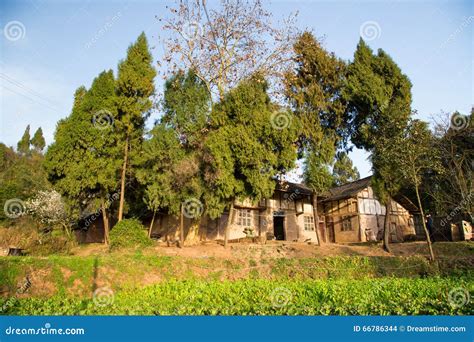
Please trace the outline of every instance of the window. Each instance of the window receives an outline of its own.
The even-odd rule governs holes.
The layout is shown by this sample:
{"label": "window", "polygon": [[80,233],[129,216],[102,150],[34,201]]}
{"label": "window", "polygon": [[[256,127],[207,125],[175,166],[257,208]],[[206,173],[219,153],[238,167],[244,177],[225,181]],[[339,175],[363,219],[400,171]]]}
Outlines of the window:
{"label": "window", "polygon": [[349,231],[353,230],[352,228],[351,221],[351,217],[349,216],[343,216],[342,219],[342,231]]}
{"label": "window", "polygon": [[304,230],[307,231],[314,231],[315,229],[314,224],[314,220],[313,216],[304,216]]}
{"label": "window", "polygon": [[247,227],[253,226],[252,225],[252,211],[249,209],[239,209],[237,212],[237,219],[236,224],[240,226]]}

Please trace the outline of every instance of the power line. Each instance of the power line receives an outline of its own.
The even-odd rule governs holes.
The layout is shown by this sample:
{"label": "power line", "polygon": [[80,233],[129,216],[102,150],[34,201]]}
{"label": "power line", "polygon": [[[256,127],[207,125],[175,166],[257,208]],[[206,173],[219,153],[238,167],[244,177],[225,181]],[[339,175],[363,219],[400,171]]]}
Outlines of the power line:
{"label": "power line", "polygon": [[50,100],[39,93],[28,87],[26,85],[19,81],[14,79],[7,75],[1,72],[0,73],[0,78],[21,89],[27,92],[31,95],[36,97],[44,101],[49,103],[51,105],[55,105],[55,102]]}
{"label": "power line", "polygon": [[30,97],[25,94],[18,92],[10,88],[9,88],[3,84],[1,84],[3,87],[11,92],[24,97],[35,103],[49,108],[59,113],[61,112],[56,108],[44,103],[42,103]]}

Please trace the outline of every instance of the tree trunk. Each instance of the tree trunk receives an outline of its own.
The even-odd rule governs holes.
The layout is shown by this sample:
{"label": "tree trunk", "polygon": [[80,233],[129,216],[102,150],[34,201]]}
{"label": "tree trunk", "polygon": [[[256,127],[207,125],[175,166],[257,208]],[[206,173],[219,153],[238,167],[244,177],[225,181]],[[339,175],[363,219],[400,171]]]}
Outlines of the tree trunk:
{"label": "tree trunk", "polygon": [[226,224],[224,235],[224,247],[227,248],[228,242],[228,238],[229,234],[230,226],[232,222],[234,209],[234,199],[232,199],[230,207],[228,220]]}
{"label": "tree trunk", "polygon": [[105,203],[105,201],[102,201],[102,214],[104,229],[104,244],[108,246],[110,242],[109,232],[110,228],[109,227],[109,222],[107,213],[107,209]]}
{"label": "tree trunk", "polygon": [[181,205],[180,222],[180,241],[179,246],[181,249],[184,245],[184,207],[182,203]]}
{"label": "tree trunk", "polygon": [[312,195],[313,213],[315,226],[315,230],[318,242],[319,247],[320,246],[322,242],[319,232],[319,218],[317,208],[317,198],[315,194]]}
{"label": "tree trunk", "polygon": [[155,211],[154,209],[152,218],[148,233],[148,237],[151,238],[151,235],[152,231],[155,218],[156,213],[156,209]]}
{"label": "tree trunk", "polygon": [[383,248],[386,252],[391,253],[392,253],[389,243],[390,231],[390,226],[391,206],[391,198],[390,195],[385,206],[386,211],[384,220],[383,241]]}
{"label": "tree trunk", "polygon": [[124,158],[121,176],[121,186],[120,199],[119,208],[118,219],[119,223],[122,220],[123,216],[124,201],[125,189],[126,171],[128,160],[128,138],[127,136],[125,143],[124,154]]}
{"label": "tree trunk", "polygon": [[422,222],[426,237],[430,255],[430,260],[433,261],[435,260],[434,252],[433,252],[431,240],[429,232],[426,226],[426,224],[423,210],[419,193],[419,190],[417,185],[415,185],[415,190],[418,203],[422,220]]}

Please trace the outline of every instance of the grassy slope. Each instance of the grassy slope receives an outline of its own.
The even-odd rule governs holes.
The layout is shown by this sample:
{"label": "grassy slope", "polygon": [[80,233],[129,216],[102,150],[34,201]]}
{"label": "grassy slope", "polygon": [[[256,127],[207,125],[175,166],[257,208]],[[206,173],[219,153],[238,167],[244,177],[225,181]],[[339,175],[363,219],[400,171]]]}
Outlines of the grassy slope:
{"label": "grassy slope", "polygon": [[[0,304],[5,304],[8,297],[17,299],[9,301],[4,313],[15,314],[202,314],[430,314],[473,313],[472,305],[453,306],[448,302],[449,293],[454,289],[474,290],[474,280],[472,246],[466,243],[439,246],[456,249],[455,259],[448,251],[432,265],[422,256],[400,257],[335,256],[320,258],[194,258],[158,256],[145,252],[129,250],[94,256],[6,257],[0,259],[0,286],[4,294]],[[92,294],[96,288],[110,288],[114,295],[115,303],[103,306],[93,304]],[[26,276],[31,280],[32,286],[25,294],[17,294],[17,288],[23,283]],[[275,306],[272,299],[280,294],[274,290],[279,288],[283,294],[285,305]],[[285,297],[290,297],[289,303],[285,303]]]}

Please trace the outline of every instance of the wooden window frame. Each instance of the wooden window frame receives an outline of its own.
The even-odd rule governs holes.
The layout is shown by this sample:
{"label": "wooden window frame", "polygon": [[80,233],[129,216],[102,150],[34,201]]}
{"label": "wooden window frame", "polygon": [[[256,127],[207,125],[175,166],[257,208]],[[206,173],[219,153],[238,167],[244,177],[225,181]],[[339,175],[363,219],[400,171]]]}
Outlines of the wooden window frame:
{"label": "wooden window frame", "polygon": [[253,226],[252,222],[253,218],[253,214],[251,209],[238,209],[237,215],[236,224],[243,227],[251,227]]}
{"label": "wooden window frame", "polygon": [[310,215],[305,215],[304,218],[304,230],[307,231],[315,231],[314,217]]}
{"label": "wooden window frame", "polygon": [[[354,231],[354,229],[352,226],[352,221],[351,216],[342,216],[341,219],[341,231]],[[347,226],[348,223],[348,228]]]}

